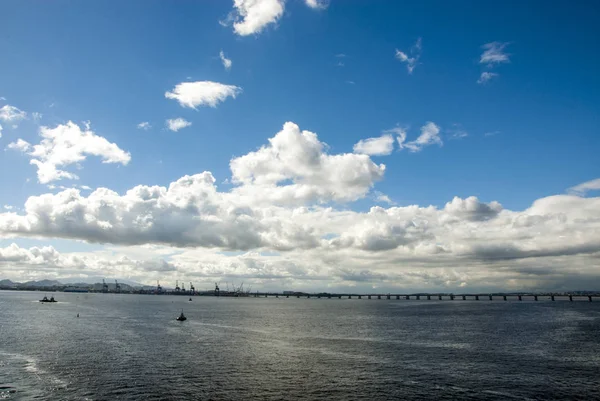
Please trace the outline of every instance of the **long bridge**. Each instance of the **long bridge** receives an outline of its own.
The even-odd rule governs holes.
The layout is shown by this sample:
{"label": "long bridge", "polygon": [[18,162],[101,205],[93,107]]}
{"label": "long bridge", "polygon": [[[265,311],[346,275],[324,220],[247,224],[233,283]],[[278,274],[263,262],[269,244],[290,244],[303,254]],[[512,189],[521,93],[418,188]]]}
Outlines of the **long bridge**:
{"label": "long bridge", "polygon": [[300,298],[335,299],[356,299],[401,300],[426,300],[431,301],[454,300],[491,301],[495,300],[512,301],[538,301],[542,300],[557,301],[585,301],[592,302],[594,298],[600,299],[600,293],[587,294],[556,294],[550,293],[534,294],[530,293],[516,294],[471,294],[450,294],[446,293],[424,294],[370,294],[348,293],[321,293],[317,294],[301,293],[254,292],[243,296],[248,297]]}

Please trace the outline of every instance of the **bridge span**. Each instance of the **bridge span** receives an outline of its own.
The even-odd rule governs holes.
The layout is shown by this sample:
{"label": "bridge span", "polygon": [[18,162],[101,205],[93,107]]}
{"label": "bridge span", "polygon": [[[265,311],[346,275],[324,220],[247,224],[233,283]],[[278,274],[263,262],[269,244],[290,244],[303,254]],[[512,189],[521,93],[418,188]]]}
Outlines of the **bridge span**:
{"label": "bridge span", "polygon": [[396,294],[388,293],[384,294],[374,293],[369,294],[349,293],[291,293],[269,292],[255,292],[247,296],[258,298],[272,297],[277,298],[336,299],[356,299],[397,300],[453,301],[457,300],[468,301],[494,301],[498,300],[507,301],[584,301],[591,302],[595,299],[600,299],[600,293],[586,294],[542,293],[538,294],[527,293],[517,294],[513,293],[509,294],[504,294],[500,293],[494,294],[472,293],[465,294],[433,293],[403,294]]}

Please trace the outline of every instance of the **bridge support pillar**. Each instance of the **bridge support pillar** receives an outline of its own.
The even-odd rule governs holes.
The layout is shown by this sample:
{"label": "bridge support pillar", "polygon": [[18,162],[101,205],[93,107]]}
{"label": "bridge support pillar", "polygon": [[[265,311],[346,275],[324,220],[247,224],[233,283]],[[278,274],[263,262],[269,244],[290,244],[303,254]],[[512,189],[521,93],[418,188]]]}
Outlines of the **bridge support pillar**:
{"label": "bridge support pillar", "polygon": [[505,294],[503,297],[504,302],[505,301],[507,301],[507,297]]}
{"label": "bridge support pillar", "polygon": [[518,300],[521,301],[522,301],[522,295],[518,295]]}
{"label": "bridge support pillar", "polygon": [[340,299],[343,297],[340,295],[337,297]]}
{"label": "bridge support pillar", "polygon": [[572,295],[569,295],[569,301],[571,301],[572,303],[573,299]]}
{"label": "bridge support pillar", "polygon": [[551,300],[554,301],[555,301],[555,296],[553,295],[551,295]]}
{"label": "bridge support pillar", "polygon": [[352,296],[350,295],[348,295],[348,299],[352,299]]}
{"label": "bridge support pillar", "polygon": [[462,297],[462,300],[466,300],[466,296],[464,294]]}
{"label": "bridge support pillar", "polygon": [[358,299],[362,299],[362,296],[360,295],[358,295]]}
{"label": "bridge support pillar", "polygon": [[388,300],[392,297],[388,294],[386,297]]}
{"label": "bridge support pillar", "polygon": [[279,298],[278,294],[276,294],[276,298]]}
{"label": "bridge support pillar", "polygon": [[289,295],[286,295],[286,298],[289,298]]}
{"label": "bridge support pillar", "polygon": [[379,298],[377,299],[381,299],[381,295],[376,296]]}
{"label": "bridge support pillar", "polygon": [[475,298],[476,301],[479,301],[479,295],[476,295]]}
{"label": "bridge support pillar", "polygon": [[454,298],[455,298],[453,294],[450,295],[450,300],[454,300]]}
{"label": "bridge support pillar", "polygon": [[534,295],[534,301],[538,301],[538,296],[536,295]]}
{"label": "bridge support pillar", "polygon": [[493,300],[493,296],[491,295],[489,295],[489,300],[492,301]]}
{"label": "bridge support pillar", "polygon": [[399,300],[400,298],[400,296],[398,295],[396,295],[396,300]]}
{"label": "bridge support pillar", "polygon": [[405,298],[406,300],[410,300],[410,296],[408,295],[406,295]]}
{"label": "bridge support pillar", "polygon": [[441,302],[442,298],[442,295],[438,295],[438,298]]}
{"label": "bridge support pillar", "polygon": [[589,296],[588,297],[589,302],[592,302],[592,296],[591,295]]}
{"label": "bridge support pillar", "polygon": [[427,300],[431,300],[431,296],[429,295],[427,295]]}
{"label": "bridge support pillar", "polygon": [[420,296],[418,294],[416,297],[416,300],[420,300]]}
{"label": "bridge support pillar", "polygon": [[371,299],[371,295],[368,295],[368,299]]}

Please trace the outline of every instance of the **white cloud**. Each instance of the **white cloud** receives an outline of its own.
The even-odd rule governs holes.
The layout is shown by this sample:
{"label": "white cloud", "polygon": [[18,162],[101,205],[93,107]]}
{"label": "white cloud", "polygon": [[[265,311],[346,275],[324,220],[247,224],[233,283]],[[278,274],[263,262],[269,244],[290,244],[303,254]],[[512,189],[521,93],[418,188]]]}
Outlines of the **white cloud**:
{"label": "white cloud", "polygon": [[137,123],[137,128],[140,129],[144,130],[148,130],[152,127],[150,123],[146,121],[145,121],[138,124]]}
{"label": "white cloud", "polygon": [[267,25],[272,24],[278,21],[284,13],[285,5],[285,0],[234,0],[234,9],[227,19],[233,22],[234,32],[241,36],[246,36],[259,33],[263,31]]}
{"label": "white cloud", "polygon": [[385,134],[380,137],[374,138],[370,138],[360,141],[354,145],[353,149],[354,153],[364,154],[369,155],[388,155],[392,153],[394,145],[394,139],[392,135],[388,134]]}
{"label": "white cloud", "polygon": [[0,125],[0,138],[2,138],[2,132],[3,128],[1,124]]}
{"label": "white cloud", "polygon": [[494,136],[500,133],[500,131],[489,131],[491,132],[486,132],[485,131],[484,136],[488,137],[490,136]]}
{"label": "white cloud", "polygon": [[7,147],[8,149],[17,150],[23,152],[24,152],[28,151],[31,147],[31,145],[27,142],[19,138],[16,142],[9,143]]}
{"label": "white cloud", "polygon": [[9,205],[5,205],[2,207],[6,210],[12,210],[13,208],[13,206]]}
{"label": "white cloud", "polygon": [[335,57],[340,58],[345,58],[346,56],[346,54],[342,53],[338,53],[340,54],[336,54]]}
{"label": "white cloud", "polygon": [[600,178],[592,180],[577,185],[567,189],[570,194],[581,196],[586,196],[587,192],[600,190]]}
{"label": "white cloud", "polygon": [[450,134],[450,138],[453,139],[462,139],[468,136],[469,136],[468,132],[463,128],[461,124],[453,124],[451,129],[445,130]]}
{"label": "white cloud", "polygon": [[479,79],[477,81],[478,84],[484,84],[490,80],[498,76],[500,74],[489,72],[482,72]]}
{"label": "white cloud", "polygon": [[305,0],[305,4],[311,8],[314,9],[325,9],[329,6],[329,1],[327,0]]}
{"label": "white cloud", "polygon": [[321,202],[343,202],[352,201],[364,196],[376,182],[383,178],[385,165],[376,165],[367,155],[351,154],[330,155],[326,153],[326,144],[320,142],[316,134],[309,131],[301,131],[298,125],[287,121],[281,131],[269,140],[269,146],[262,146],[259,150],[231,160],[230,165],[233,183],[242,185],[234,190],[238,196],[255,201],[267,201],[272,203],[293,204],[316,201]]}
{"label": "white cloud", "polygon": [[510,63],[510,55],[504,52],[504,48],[510,43],[506,42],[499,42],[495,41],[482,45],[481,47],[484,51],[480,58],[480,63],[489,65],[487,66],[492,66],[495,64],[506,63]]}
{"label": "white cloud", "polygon": [[199,106],[206,106],[215,107],[229,97],[235,98],[243,89],[233,85],[227,85],[216,82],[208,81],[197,81],[195,82],[184,82],[176,85],[172,92],[165,92],[165,97],[169,99],[174,99],[178,101],[181,106],[195,109]]}
{"label": "white cloud", "polygon": [[21,110],[16,107],[10,105],[6,105],[0,108],[0,120],[9,123],[15,123],[20,121],[26,118],[27,113]]}
{"label": "white cloud", "polygon": [[223,65],[226,70],[228,70],[232,67],[232,63],[231,59],[226,58],[223,51],[221,50],[219,54],[219,56]]}
{"label": "white cloud", "polygon": [[115,144],[98,135],[91,131],[88,123],[83,131],[77,124],[70,121],[66,124],[60,124],[54,128],[40,127],[40,136],[43,138],[40,143],[32,147],[29,143],[20,139],[15,143],[9,144],[9,148],[26,152],[31,158],[30,163],[37,167],[38,181],[43,184],[62,179],[78,179],[77,175],[58,168],[83,162],[89,156],[96,156],[101,158],[103,163],[118,163],[126,166],[131,158],[130,154],[122,150]]}
{"label": "white cloud", "polygon": [[396,203],[390,199],[388,195],[385,194],[378,191],[374,191],[375,201],[379,203],[386,203],[390,205],[395,205]]}
{"label": "white cloud", "polygon": [[399,135],[397,139],[399,144],[400,148],[406,148],[413,152],[421,151],[423,147],[435,144],[442,146],[443,143],[439,135],[441,129],[435,123],[431,122],[427,122],[421,129],[421,133],[417,139],[409,142],[405,142],[406,135]]}
{"label": "white cloud", "polygon": [[416,42],[413,46],[409,52],[410,56],[406,53],[397,49],[396,50],[395,57],[401,62],[407,65],[408,74],[412,74],[415,68],[418,64],[419,59],[421,55],[422,47],[422,39],[418,38]]}
{"label": "white cloud", "polygon": [[182,118],[178,118],[174,119],[170,119],[166,120],[166,125],[169,130],[176,132],[182,129],[192,125],[192,123]]}
{"label": "white cloud", "polygon": [[40,121],[43,116],[43,114],[38,112],[32,112],[31,115],[34,121],[37,123]]}

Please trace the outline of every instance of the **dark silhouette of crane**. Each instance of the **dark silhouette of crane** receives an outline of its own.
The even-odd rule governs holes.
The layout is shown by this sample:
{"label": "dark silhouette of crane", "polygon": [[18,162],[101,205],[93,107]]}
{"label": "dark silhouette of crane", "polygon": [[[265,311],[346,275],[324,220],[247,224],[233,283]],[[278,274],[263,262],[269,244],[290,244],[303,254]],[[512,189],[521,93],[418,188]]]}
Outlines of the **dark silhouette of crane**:
{"label": "dark silhouette of crane", "polygon": [[108,286],[103,278],[102,282],[103,280],[103,284],[102,291],[103,293],[107,293],[108,291]]}
{"label": "dark silhouette of crane", "polygon": [[118,283],[116,279],[115,280],[115,291],[116,293],[120,293],[121,291],[121,287],[119,283]]}

